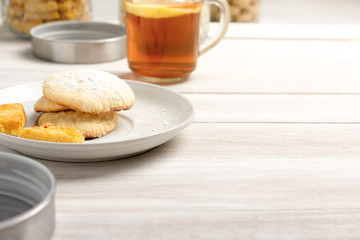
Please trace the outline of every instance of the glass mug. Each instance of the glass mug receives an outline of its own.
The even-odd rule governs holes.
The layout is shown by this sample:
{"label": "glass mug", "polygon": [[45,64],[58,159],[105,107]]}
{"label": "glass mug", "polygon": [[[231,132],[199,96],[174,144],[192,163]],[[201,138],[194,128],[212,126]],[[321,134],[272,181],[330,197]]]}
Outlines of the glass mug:
{"label": "glass mug", "polygon": [[220,20],[220,29],[215,36],[207,40],[201,45],[199,45],[199,22],[201,9],[204,3],[202,0],[126,0],[125,4],[126,8],[127,44],[127,56],[129,67],[137,77],[146,81],[156,83],[170,83],[185,80],[196,67],[197,58],[216,45],[226,33],[230,20],[230,9],[226,0],[207,0],[206,3],[216,5],[220,10],[221,15]]}

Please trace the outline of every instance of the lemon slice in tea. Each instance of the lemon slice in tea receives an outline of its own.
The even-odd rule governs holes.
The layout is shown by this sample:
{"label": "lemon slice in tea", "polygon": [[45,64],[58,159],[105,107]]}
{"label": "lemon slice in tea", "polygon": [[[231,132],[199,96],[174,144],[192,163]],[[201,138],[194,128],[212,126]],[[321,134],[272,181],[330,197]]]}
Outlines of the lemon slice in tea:
{"label": "lemon slice in tea", "polygon": [[167,18],[180,16],[186,14],[199,12],[200,11],[200,7],[196,8],[197,9],[187,8],[181,8],[178,4],[177,6],[167,5],[147,4],[133,3],[126,1],[126,10],[127,12],[140,17],[151,18]]}

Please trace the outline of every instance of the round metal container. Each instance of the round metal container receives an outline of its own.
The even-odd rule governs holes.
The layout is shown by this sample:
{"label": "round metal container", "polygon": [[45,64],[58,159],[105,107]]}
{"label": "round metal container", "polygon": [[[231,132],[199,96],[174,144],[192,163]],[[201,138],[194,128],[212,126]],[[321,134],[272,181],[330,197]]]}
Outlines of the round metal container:
{"label": "round metal container", "polygon": [[54,204],[55,186],[55,179],[52,173],[45,167],[41,164],[35,161],[25,157],[13,154],[0,152],[0,239],[33,240],[47,240],[51,238],[55,227],[55,208]]}
{"label": "round metal container", "polygon": [[94,63],[118,60],[126,57],[126,30],[124,26],[101,22],[62,21],[57,22],[48,23],[37,26],[31,29],[30,33],[32,42],[33,54],[38,57],[47,60],[64,63]]}

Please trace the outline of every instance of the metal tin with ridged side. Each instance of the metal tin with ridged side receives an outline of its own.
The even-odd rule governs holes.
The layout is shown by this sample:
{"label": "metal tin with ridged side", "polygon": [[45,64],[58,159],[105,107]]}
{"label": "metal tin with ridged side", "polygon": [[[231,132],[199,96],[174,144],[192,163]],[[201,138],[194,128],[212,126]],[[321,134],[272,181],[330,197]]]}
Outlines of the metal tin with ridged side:
{"label": "metal tin with ridged side", "polygon": [[54,202],[55,192],[55,179],[52,173],[44,166],[34,160],[18,155],[0,152],[0,239],[35,240],[49,240],[53,234],[55,227],[55,206]]}
{"label": "metal tin with ridged side", "polygon": [[39,58],[51,61],[63,63],[93,63],[106,62],[118,60],[126,57],[126,31],[125,27],[120,25],[102,22],[61,21],[61,22],[48,23],[40,25],[31,29],[30,33],[31,37],[32,47],[33,54]]}

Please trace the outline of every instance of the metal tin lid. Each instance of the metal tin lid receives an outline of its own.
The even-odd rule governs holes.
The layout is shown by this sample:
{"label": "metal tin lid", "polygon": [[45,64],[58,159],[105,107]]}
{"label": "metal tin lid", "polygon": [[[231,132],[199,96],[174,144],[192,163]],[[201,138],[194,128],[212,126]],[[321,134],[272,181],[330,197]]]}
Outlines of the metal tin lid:
{"label": "metal tin lid", "polygon": [[40,58],[56,62],[69,63],[94,63],[118,60],[126,57],[126,29],[122,26],[114,24],[101,22],[64,21],[42,24],[32,28],[30,32],[33,51],[34,55]]}

